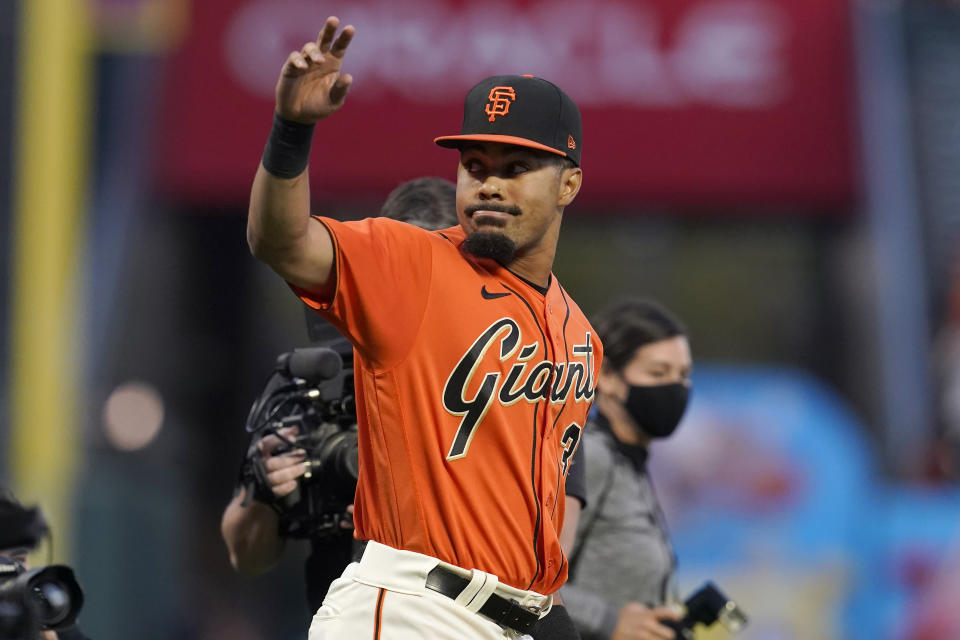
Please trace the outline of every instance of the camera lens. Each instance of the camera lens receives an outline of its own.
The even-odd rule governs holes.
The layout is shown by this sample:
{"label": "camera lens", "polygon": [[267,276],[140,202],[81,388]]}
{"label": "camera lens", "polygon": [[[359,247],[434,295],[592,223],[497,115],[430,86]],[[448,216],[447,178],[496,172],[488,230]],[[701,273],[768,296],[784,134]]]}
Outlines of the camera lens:
{"label": "camera lens", "polygon": [[49,629],[54,629],[73,623],[83,603],[83,595],[71,569],[62,565],[55,565],[32,570],[23,576],[27,580],[24,591],[31,601],[42,626]]}
{"label": "camera lens", "polygon": [[42,623],[46,626],[55,626],[61,622],[69,615],[71,607],[69,593],[58,582],[46,582],[35,586],[33,591],[35,599],[39,605]]}
{"label": "camera lens", "polygon": [[341,477],[348,478],[352,483],[356,483],[359,475],[358,444],[356,436],[351,434],[352,436],[345,439],[340,454],[340,471]]}

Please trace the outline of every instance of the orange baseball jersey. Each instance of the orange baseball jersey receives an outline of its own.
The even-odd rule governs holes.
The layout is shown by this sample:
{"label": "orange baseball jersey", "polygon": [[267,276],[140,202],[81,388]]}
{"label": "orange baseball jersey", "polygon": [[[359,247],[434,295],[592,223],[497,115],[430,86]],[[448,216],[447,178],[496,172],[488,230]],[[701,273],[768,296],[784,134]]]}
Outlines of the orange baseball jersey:
{"label": "orange baseball jersey", "polygon": [[351,340],[355,349],[360,471],[355,502],[356,536],[494,574],[510,586],[551,594],[566,581],[567,565],[558,540],[564,509],[564,479],[594,396],[603,349],[584,315],[553,276],[545,294],[491,260],[477,258],[460,250],[464,235],[459,226],[433,233],[394,220],[379,218],[347,223],[319,217],[334,237],[336,281],[331,301],[317,299],[300,289],[296,292]]}

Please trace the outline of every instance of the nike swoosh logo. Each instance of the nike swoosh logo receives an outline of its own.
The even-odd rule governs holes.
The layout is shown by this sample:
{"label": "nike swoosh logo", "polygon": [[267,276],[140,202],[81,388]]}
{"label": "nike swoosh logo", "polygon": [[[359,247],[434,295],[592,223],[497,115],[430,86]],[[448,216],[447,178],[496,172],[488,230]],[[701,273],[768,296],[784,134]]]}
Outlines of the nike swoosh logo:
{"label": "nike swoosh logo", "polygon": [[481,295],[484,299],[491,300],[511,295],[507,292],[493,293],[489,292],[484,285],[481,289]]}

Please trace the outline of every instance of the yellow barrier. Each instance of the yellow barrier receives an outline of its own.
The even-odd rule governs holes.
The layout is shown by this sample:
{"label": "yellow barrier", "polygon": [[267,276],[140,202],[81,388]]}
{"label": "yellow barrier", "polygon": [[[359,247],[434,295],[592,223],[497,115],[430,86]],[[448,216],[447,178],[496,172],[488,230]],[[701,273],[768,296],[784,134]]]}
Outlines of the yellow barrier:
{"label": "yellow barrier", "polygon": [[[11,445],[8,453],[15,493],[26,503],[39,502],[59,541],[71,540],[71,500],[82,422],[78,409],[80,360],[83,332],[79,290],[82,285],[81,247],[83,242],[88,158],[92,59],[88,4],[82,0],[32,0],[20,4],[20,18],[14,167],[15,193],[13,228],[14,275],[12,284],[10,389]],[[69,544],[57,544],[58,561],[68,562]]]}

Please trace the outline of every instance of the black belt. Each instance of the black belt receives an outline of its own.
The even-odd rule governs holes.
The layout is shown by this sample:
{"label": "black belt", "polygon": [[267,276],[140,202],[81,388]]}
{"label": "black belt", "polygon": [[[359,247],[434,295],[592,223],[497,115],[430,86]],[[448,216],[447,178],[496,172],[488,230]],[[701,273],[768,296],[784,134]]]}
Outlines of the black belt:
{"label": "black belt", "polygon": [[[516,601],[491,593],[477,612],[501,626],[523,633],[529,632],[539,619],[540,615],[522,606]],[[470,583],[470,579],[464,578],[445,568],[438,565],[427,574],[425,586],[430,589],[455,600]]]}

